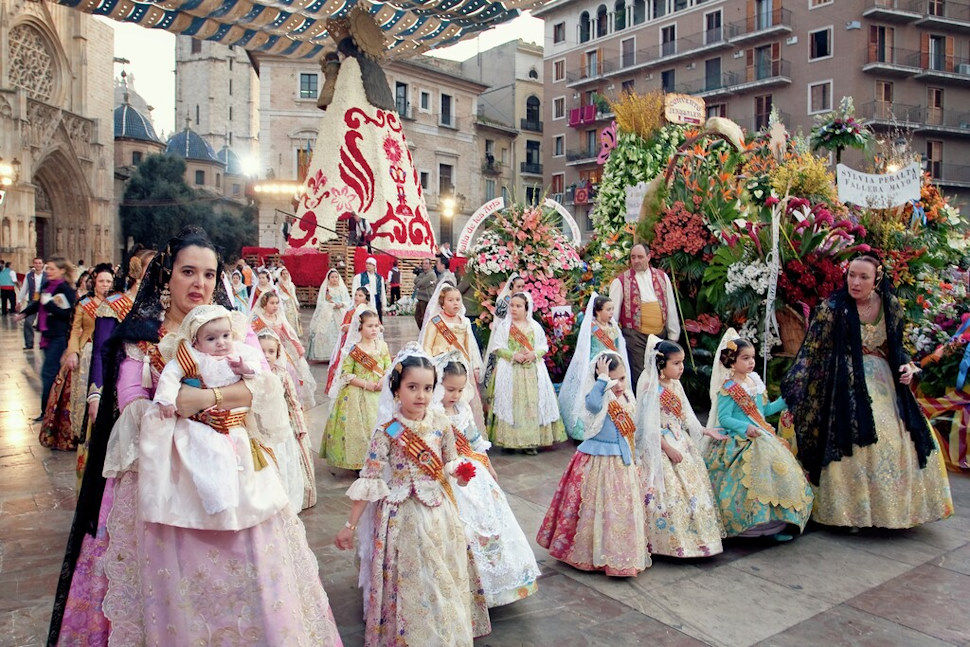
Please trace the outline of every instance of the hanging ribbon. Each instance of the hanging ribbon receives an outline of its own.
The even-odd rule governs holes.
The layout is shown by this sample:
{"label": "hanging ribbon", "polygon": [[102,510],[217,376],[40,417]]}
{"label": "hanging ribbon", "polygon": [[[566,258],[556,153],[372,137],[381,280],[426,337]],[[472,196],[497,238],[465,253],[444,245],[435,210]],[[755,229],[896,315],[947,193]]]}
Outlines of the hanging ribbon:
{"label": "hanging ribbon", "polygon": [[770,352],[769,341],[772,329],[776,336],[780,336],[779,328],[775,311],[775,302],[777,295],[778,278],[780,273],[780,230],[781,210],[787,202],[787,194],[786,199],[778,202],[772,208],[772,219],[771,223],[772,245],[768,255],[767,263],[769,270],[769,279],[766,300],[763,358],[763,369],[762,374],[766,379],[768,375],[768,360]]}
{"label": "hanging ribbon", "polygon": [[910,201],[912,206],[913,211],[910,225],[910,229],[914,229],[917,223],[923,224],[924,228],[927,224],[927,219],[926,214],[919,201],[914,199]]}

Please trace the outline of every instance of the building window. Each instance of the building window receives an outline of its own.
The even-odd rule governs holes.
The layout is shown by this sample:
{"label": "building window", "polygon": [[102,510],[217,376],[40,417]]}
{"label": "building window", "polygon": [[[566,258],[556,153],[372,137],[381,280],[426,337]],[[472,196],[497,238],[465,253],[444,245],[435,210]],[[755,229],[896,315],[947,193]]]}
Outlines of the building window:
{"label": "building window", "polygon": [[419,174],[419,179],[420,185],[423,191],[427,191],[429,187],[430,183],[430,173],[426,171],[421,171]]}
{"label": "building window", "polygon": [[553,157],[560,157],[564,155],[564,135],[557,135],[554,139],[554,150]]}
{"label": "building window", "polygon": [[893,111],[893,100],[894,91],[893,82],[877,80],[875,83],[875,105],[873,117],[877,119],[892,119]]}
{"label": "building window", "polygon": [[635,0],[633,10],[633,22],[635,25],[642,24],[646,19],[646,0]]}
{"label": "building window", "polygon": [[894,28],[890,27],[871,25],[870,28],[868,48],[868,62],[894,62]]}
{"label": "building window", "polygon": [[233,94],[233,87],[232,78],[228,79],[228,92],[230,96]]}
{"label": "building window", "polygon": [[446,126],[454,126],[453,121],[454,123],[452,108],[453,110],[453,96],[442,93],[440,97],[440,124]]}
{"label": "building window", "polygon": [[216,186],[217,188],[221,188],[221,174],[217,173],[216,174]]}
{"label": "building window", "polygon": [[132,165],[135,166],[141,163],[142,159],[142,152],[138,151],[132,151]]}
{"label": "building window", "polygon": [[537,96],[532,95],[527,98],[526,103],[526,120],[534,124],[538,124],[541,118],[540,113],[540,101]]}
{"label": "building window", "polygon": [[721,103],[717,104],[708,104],[706,108],[706,117],[709,118],[716,117],[720,117],[724,118],[727,116],[726,105],[727,104]]}
{"label": "building window", "polygon": [[604,5],[600,5],[597,10],[596,29],[596,34],[599,39],[608,35],[609,27],[609,21],[607,7]]}
{"label": "building window", "polygon": [[626,25],[626,13],[625,0],[616,0],[614,7],[614,31],[619,31],[625,29]]}
{"label": "building window", "polygon": [[[945,0],[928,0],[927,5],[927,14],[933,16],[945,16]],[[951,2],[951,8],[954,6]]]}
{"label": "building window", "polygon": [[946,64],[946,37],[931,35],[928,38],[928,55],[929,69],[937,71],[947,71]]}
{"label": "building window", "polygon": [[198,126],[200,122],[200,106],[198,103],[195,107],[195,124]]}
{"label": "building window", "polygon": [[539,141],[531,140],[526,140],[526,163],[531,166],[537,166],[541,164],[540,147],[541,145]]}
{"label": "building window", "polygon": [[621,83],[621,91],[625,93],[630,93],[634,92],[635,84],[635,79],[629,79]]}
{"label": "building window", "polygon": [[705,90],[708,91],[716,90],[722,87],[721,57],[705,60]]}
{"label": "building window", "polygon": [[241,193],[241,185],[237,183],[233,183],[232,186],[232,195],[237,196]]}
{"label": "building window", "polygon": [[408,88],[407,84],[400,82],[395,82],[395,106],[399,115],[403,117],[410,117],[410,108],[408,100]]}
{"label": "building window", "polygon": [[557,44],[565,41],[565,22],[559,22],[553,26],[553,42]]}
{"label": "building window", "polygon": [[562,82],[565,78],[565,60],[558,60],[553,63],[553,82]]}
{"label": "building window", "polygon": [[661,72],[661,86],[664,93],[673,93],[675,90],[675,70],[671,69]]}
{"label": "building window", "polygon": [[652,8],[650,15],[653,20],[658,19],[663,17],[667,12],[667,4],[668,0],[650,0]]}
{"label": "building window", "polygon": [[598,50],[587,51],[585,55],[585,70],[586,76],[591,77],[595,76],[599,73],[598,60]]}
{"label": "building window", "polygon": [[526,187],[526,204],[531,206],[536,205],[541,197],[542,193],[541,188],[533,185]]}
{"label": "building window", "polygon": [[664,27],[660,30],[661,40],[661,56],[669,56],[676,53],[676,24],[672,24]]}
{"label": "building window", "polygon": [[318,75],[315,73],[300,73],[299,99],[316,99],[318,95]]}
{"label": "building window", "polygon": [[229,105],[228,110],[228,120],[231,121],[233,120],[233,107]]}
{"label": "building window", "polygon": [[756,30],[763,30],[773,26],[773,0],[755,0],[755,24]]}
{"label": "building window", "polygon": [[939,125],[943,123],[944,93],[943,88],[927,87],[927,123],[935,125]]}
{"label": "building window", "polygon": [[828,27],[817,31],[810,32],[809,36],[810,46],[810,51],[809,56],[810,60],[815,60],[827,58],[832,56],[832,28]]}
{"label": "building window", "polygon": [[430,92],[426,91],[421,91],[420,96],[420,109],[425,112],[430,112]]}
{"label": "building window", "polygon": [[202,47],[202,42],[192,37],[191,42],[191,54],[197,54],[201,53]]}
{"label": "building window", "polygon": [[809,85],[809,114],[814,114],[824,112],[832,111],[832,80]]}
{"label": "building window", "polygon": [[579,30],[579,42],[582,43],[589,41],[591,37],[591,30],[590,15],[588,11],[583,11],[580,15],[578,28]]}
{"label": "building window", "polygon": [[926,147],[927,167],[927,171],[933,179],[942,179],[943,153],[943,141],[937,140],[927,140]]}
{"label": "building window", "polygon": [[834,0],[809,0],[809,8],[812,9],[826,5],[833,4]]}
{"label": "building window", "polygon": [[768,127],[769,120],[772,107],[772,95],[754,96],[755,106],[755,122],[754,124],[755,130],[760,130]]}
{"label": "building window", "polygon": [[496,183],[494,179],[485,179],[485,193],[484,197],[485,201],[489,201],[495,198],[496,187]]}
{"label": "building window", "polygon": [[586,140],[585,157],[593,157],[597,155],[598,148],[597,145],[597,131],[594,129],[586,131],[585,136]]}
{"label": "building window", "polygon": [[195,184],[200,186],[205,184],[205,170],[195,170]]}
{"label": "building window", "polygon": [[[564,173],[557,173],[552,176],[551,193],[558,194],[562,194],[564,191]],[[561,197],[557,200],[561,202]]]}
{"label": "building window", "polygon": [[621,67],[628,67],[635,64],[635,38],[628,38],[621,41]]}
{"label": "building window", "polygon": [[717,43],[722,41],[722,13],[721,10],[705,14],[704,19],[705,26],[704,39],[705,44],[710,44]]}
{"label": "building window", "polygon": [[553,100],[553,120],[565,118],[565,97],[558,97]]}
{"label": "building window", "polygon": [[[444,197],[450,197],[455,195],[455,188],[452,175],[453,171],[452,165],[446,164],[439,164],[439,201]],[[453,225],[454,213],[449,218],[443,213],[441,213],[440,224],[440,242],[451,242]]]}

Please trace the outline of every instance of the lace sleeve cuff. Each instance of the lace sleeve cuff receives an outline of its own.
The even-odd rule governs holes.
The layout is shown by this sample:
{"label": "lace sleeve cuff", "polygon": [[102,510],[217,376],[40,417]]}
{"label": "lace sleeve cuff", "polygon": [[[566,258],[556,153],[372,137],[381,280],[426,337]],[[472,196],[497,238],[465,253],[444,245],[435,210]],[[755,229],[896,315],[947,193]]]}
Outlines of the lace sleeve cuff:
{"label": "lace sleeve cuff", "polygon": [[387,497],[390,493],[389,489],[385,481],[381,479],[369,478],[358,478],[347,490],[346,494],[351,500],[374,502],[379,501]]}

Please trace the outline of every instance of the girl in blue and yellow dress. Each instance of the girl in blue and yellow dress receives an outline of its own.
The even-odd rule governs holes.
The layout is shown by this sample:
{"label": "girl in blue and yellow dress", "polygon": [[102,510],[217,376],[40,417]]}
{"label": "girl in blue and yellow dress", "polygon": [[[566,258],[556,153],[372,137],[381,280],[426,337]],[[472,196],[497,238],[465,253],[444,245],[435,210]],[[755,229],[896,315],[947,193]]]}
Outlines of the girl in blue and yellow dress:
{"label": "girl in blue and yellow dress", "polygon": [[766,387],[755,371],[755,349],[752,343],[739,337],[733,329],[729,329],[722,341],[715,360],[716,369],[712,374],[712,406],[710,427],[720,427],[727,439],[711,441],[705,452],[705,458],[727,536],[771,536],[780,541],[792,540],[791,529],[803,530],[812,512],[813,492],[787,442],[778,437],[765,418],[786,409],[784,399],[766,402]]}
{"label": "girl in blue and yellow dress", "polygon": [[584,396],[581,390],[586,380],[593,357],[604,351],[618,354],[622,359],[628,375],[630,374],[626,346],[617,324],[613,319],[614,306],[611,300],[594,292],[588,301],[577,338],[575,350],[564,378],[558,397],[564,426],[570,438],[581,441],[584,437],[583,419],[585,407]]}
{"label": "girl in blue and yellow dress", "polygon": [[584,424],[587,437],[578,447],[562,477],[538,533],[537,543],[549,550],[550,556],[582,570],[601,571],[610,576],[634,576],[652,564],[646,542],[643,499],[640,471],[637,461],[638,432],[633,417],[636,405],[624,364],[618,354],[605,352],[597,355],[592,362],[593,366],[584,386],[586,413]]}

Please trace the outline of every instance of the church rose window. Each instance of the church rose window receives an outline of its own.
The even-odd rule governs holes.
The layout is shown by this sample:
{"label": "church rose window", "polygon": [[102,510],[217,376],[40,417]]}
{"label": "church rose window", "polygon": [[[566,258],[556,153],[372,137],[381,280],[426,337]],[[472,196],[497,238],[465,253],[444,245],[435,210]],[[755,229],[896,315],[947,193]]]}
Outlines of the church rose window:
{"label": "church rose window", "polygon": [[51,98],[54,82],[54,62],[48,43],[39,30],[29,25],[18,25],[11,30],[9,36],[9,76],[12,84],[25,90],[32,99],[47,100]]}

